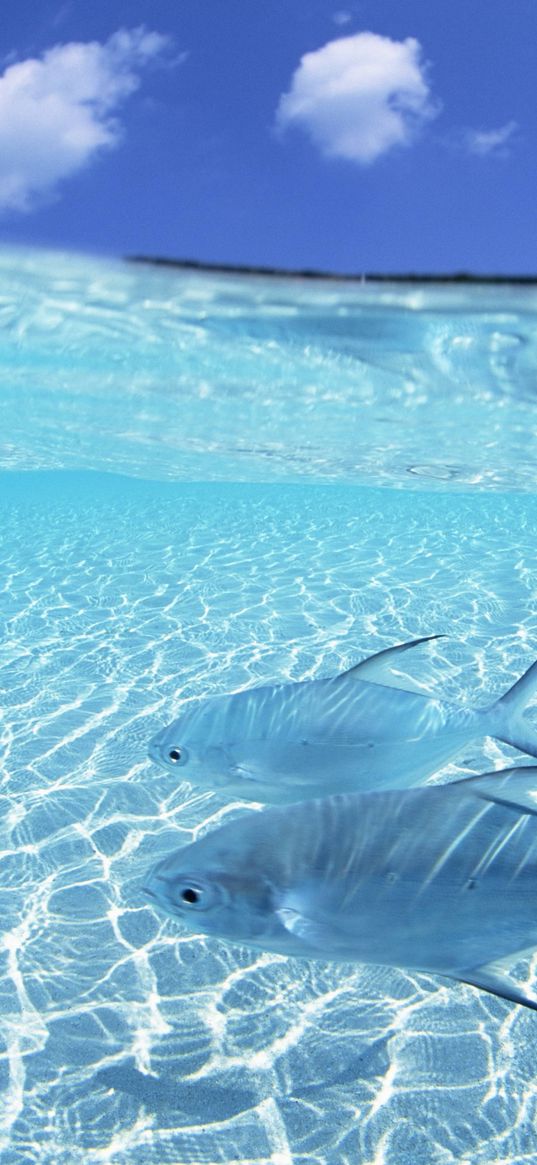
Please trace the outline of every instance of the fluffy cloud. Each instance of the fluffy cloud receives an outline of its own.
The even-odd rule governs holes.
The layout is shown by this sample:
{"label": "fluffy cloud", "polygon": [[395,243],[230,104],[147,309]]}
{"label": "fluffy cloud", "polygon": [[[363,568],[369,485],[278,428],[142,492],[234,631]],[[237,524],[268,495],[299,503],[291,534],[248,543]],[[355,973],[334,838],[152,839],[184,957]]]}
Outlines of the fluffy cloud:
{"label": "fluffy cloud", "polygon": [[281,97],[277,113],[277,124],[283,128],[293,125],[303,128],[326,156],[344,158],[363,165],[370,164],[393,147],[409,145],[423,124],[437,114],[439,107],[432,101],[418,41],[410,37],[402,42],[368,32],[333,40],[318,50],[304,55],[293,76],[290,89]]}
{"label": "fluffy cloud", "polygon": [[508,144],[519,127],[516,121],[510,121],[503,126],[489,131],[468,130],[465,134],[464,143],[469,152],[482,156],[489,155],[508,157]]}
{"label": "fluffy cloud", "polygon": [[58,44],[47,51],[38,59],[29,59],[10,65],[0,78],[0,209],[28,210],[44,196],[53,192],[59,182],[87,165],[101,150],[116,146],[121,137],[121,126],[113,115],[120,105],[139,85],[139,71],[150,61],[159,56],[168,43],[167,38],[143,28],[117,31],[106,43],[95,42]]}

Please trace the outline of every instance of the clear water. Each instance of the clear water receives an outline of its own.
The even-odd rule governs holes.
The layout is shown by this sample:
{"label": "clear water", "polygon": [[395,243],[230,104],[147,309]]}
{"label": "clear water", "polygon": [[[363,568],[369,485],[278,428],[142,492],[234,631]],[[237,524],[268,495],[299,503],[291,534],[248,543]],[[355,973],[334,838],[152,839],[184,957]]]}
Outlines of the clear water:
{"label": "clear water", "polygon": [[[379,1165],[520,1165],[536,1160],[536,1013],[436,978],[377,968],[294,961],[192,936],[154,913],[140,894],[140,879],[157,857],[244,808],[181,783],[146,760],[147,741],[190,697],[234,690],[249,684],[332,674],[363,656],[407,638],[442,632],[450,636],[412,662],[414,674],[450,698],[477,705],[501,693],[537,656],[536,293],[531,290],[376,287],[185,275],[58,255],[0,252],[0,591],[1,787],[0,893],[2,937],[0,1150],[7,1165],[152,1165],[220,1162]],[[442,772],[441,777],[500,766],[515,752],[490,740]],[[537,959],[519,967],[521,977],[537,976]]]}

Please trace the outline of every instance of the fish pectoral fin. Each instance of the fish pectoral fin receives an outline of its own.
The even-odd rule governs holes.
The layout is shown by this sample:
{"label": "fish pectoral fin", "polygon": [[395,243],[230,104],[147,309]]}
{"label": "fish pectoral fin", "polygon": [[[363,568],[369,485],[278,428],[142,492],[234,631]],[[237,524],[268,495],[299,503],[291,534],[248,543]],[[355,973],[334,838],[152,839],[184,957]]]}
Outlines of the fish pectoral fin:
{"label": "fish pectoral fin", "polygon": [[231,765],[228,770],[228,774],[231,776],[240,778],[242,780],[254,782],[259,780],[257,773],[250,767],[248,769],[240,765]]}
{"label": "fish pectoral fin", "polygon": [[506,1000],[537,1011],[537,996],[528,993],[527,988],[515,982],[498,964],[490,963],[474,968],[457,976],[460,981]]}
{"label": "fish pectoral fin", "polygon": [[354,679],[375,682],[383,685],[408,691],[417,692],[422,695],[428,694],[425,686],[407,676],[401,677],[393,673],[392,667],[400,662],[401,655],[407,651],[419,645],[444,637],[442,634],[424,637],[383,650],[360,662],[340,675],[339,679]]}
{"label": "fish pectoral fin", "polygon": [[520,765],[460,780],[451,784],[457,784],[462,791],[466,790],[484,800],[490,801],[514,810],[528,814],[537,815],[537,766],[531,765]]}
{"label": "fish pectoral fin", "polygon": [[304,941],[313,947],[326,949],[326,932],[324,927],[319,926],[319,924],[303,915],[295,909],[284,906],[277,910],[276,914],[282,924],[288,932]]}
{"label": "fish pectoral fin", "polygon": [[284,899],[280,908],[276,910],[277,917],[288,932],[308,945],[312,950],[319,951],[319,957],[326,957],[328,951],[334,955],[345,943],[345,936],[325,918],[313,918],[304,912],[304,904],[295,893]]}

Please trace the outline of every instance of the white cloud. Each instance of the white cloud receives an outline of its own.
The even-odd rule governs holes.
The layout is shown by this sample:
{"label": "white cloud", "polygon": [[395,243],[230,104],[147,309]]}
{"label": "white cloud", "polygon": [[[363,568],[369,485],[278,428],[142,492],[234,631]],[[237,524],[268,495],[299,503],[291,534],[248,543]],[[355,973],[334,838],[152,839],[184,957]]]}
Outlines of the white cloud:
{"label": "white cloud", "polygon": [[333,21],[336,25],[343,26],[351,22],[352,18],[352,14],[346,10],[339,10],[334,12],[332,18]]}
{"label": "white cloud", "polygon": [[294,125],[302,127],[326,156],[344,158],[363,165],[370,164],[393,147],[409,145],[423,124],[439,113],[439,105],[432,101],[419,42],[411,37],[401,42],[369,32],[362,33],[331,41],[321,48],[303,56],[293,76],[290,90],[281,97],[277,113],[277,125],[282,128]]}
{"label": "white cloud", "polygon": [[487,131],[467,130],[464,136],[464,144],[469,152],[480,156],[491,155],[504,157],[508,156],[508,145],[519,127],[517,122],[512,120],[501,127]]}
{"label": "white cloud", "polygon": [[113,115],[120,105],[139,85],[138,73],[148,62],[159,56],[168,43],[168,38],[142,28],[119,30],[104,43],[96,42],[57,44],[38,58],[27,59],[10,65],[0,78],[0,209],[28,210],[54,190],[59,182],[83,168],[102,150],[116,146],[121,138],[121,125]]}

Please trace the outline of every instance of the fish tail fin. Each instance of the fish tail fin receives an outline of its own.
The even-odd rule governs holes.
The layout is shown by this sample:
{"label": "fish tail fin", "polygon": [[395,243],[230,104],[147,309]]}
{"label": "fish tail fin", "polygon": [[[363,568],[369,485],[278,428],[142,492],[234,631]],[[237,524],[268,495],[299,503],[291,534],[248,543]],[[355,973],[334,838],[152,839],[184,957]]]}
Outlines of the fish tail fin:
{"label": "fish tail fin", "polygon": [[528,669],[523,675],[487,712],[489,719],[491,735],[504,742],[532,756],[537,757],[537,730],[529,723],[524,714],[525,708],[537,694],[537,660]]}
{"label": "fish tail fin", "polygon": [[496,996],[502,999],[537,1011],[537,998],[534,994],[530,994],[525,986],[517,983],[497,965],[492,963],[474,969],[469,972],[462,972],[460,976],[455,976],[462,982]]}

